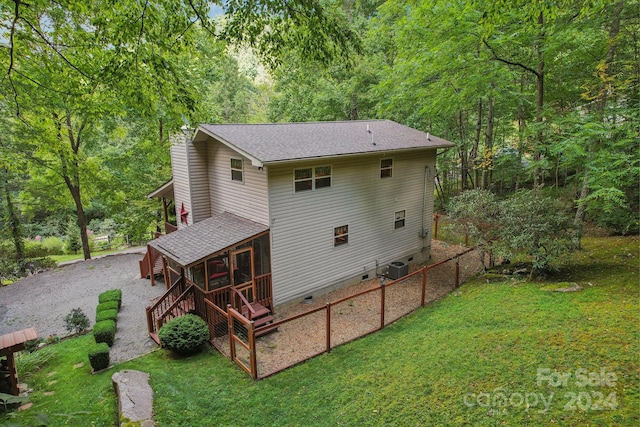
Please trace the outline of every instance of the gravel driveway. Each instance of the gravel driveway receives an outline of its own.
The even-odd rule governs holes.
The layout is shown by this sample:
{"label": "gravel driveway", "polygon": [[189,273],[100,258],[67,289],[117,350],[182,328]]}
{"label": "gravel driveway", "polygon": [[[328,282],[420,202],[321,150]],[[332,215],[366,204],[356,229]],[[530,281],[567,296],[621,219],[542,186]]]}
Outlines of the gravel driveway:
{"label": "gravel driveway", "polygon": [[107,256],[71,264],[21,279],[12,285],[0,287],[0,335],[33,326],[42,338],[53,335],[61,337],[67,335],[64,318],[74,308],[81,308],[93,325],[95,318],[95,309],[98,302],[98,295],[105,290],[116,288],[122,289],[123,297],[122,307],[118,315],[117,333],[114,345],[111,349],[111,362],[121,362],[142,355],[157,347],[155,343],[148,337],[145,309],[154,299],[163,294],[165,288],[162,282],[151,288],[149,280],[140,279],[138,261],[142,259],[144,248],[129,252],[138,252]]}

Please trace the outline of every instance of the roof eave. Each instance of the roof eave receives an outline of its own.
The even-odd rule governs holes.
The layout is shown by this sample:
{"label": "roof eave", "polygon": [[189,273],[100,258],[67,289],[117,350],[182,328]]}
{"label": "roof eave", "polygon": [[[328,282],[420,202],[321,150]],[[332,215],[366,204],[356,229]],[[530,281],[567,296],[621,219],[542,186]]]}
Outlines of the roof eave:
{"label": "roof eave", "polygon": [[351,153],[327,155],[328,156],[314,156],[283,159],[266,160],[262,162],[265,165],[275,165],[284,163],[304,161],[323,159],[337,158],[352,157],[364,155],[370,155],[394,153],[410,151],[427,150],[449,149],[456,145],[452,143],[448,143],[446,144],[441,144],[425,147],[410,147],[406,148],[372,151],[364,151]]}
{"label": "roof eave", "polygon": [[[215,139],[226,146],[237,152],[243,156],[251,160],[251,164],[256,167],[264,167],[264,162],[253,155],[237,147],[237,146],[211,131],[199,125],[192,140],[194,142],[198,142],[205,141],[207,136]],[[200,134],[204,134],[206,137],[202,138],[201,139]]]}
{"label": "roof eave", "polygon": [[173,179],[171,179],[164,184],[163,184],[147,195],[147,198],[152,199],[158,197],[164,198],[170,190],[172,192],[173,183]]}

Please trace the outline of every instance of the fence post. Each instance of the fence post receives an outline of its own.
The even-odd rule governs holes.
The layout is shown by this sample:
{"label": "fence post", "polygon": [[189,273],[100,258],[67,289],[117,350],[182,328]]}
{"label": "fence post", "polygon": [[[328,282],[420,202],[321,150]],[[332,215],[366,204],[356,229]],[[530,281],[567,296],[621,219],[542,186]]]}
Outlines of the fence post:
{"label": "fence post", "polygon": [[455,278],[455,288],[458,288],[459,284],[459,261],[460,257],[458,255],[456,258]]}
{"label": "fence post", "polygon": [[385,283],[384,279],[382,280],[381,281],[381,313],[380,328],[378,329],[382,330],[384,328],[385,322]]}
{"label": "fence post", "polygon": [[226,315],[227,313],[228,327],[229,344],[230,348],[230,359],[233,361],[235,358],[235,344],[233,340],[233,335],[234,331],[233,324],[233,320],[232,316],[230,312],[231,306],[231,304],[227,304],[227,310]]}
{"label": "fence post", "polygon": [[154,273],[155,261],[154,259],[152,263],[152,258],[155,254],[151,251],[151,247],[147,244],[146,259],[147,257],[148,266],[150,277],[151,286],[155,286],[155,275]]}
{"label": "fence post", "polygon": [[149,333],[153,333],[154,332],[153,325],[152,315],[150,306],[147,306],[146,309],[146,314],[148,330]]}
{"label": "fence post", "polygon": [[255,335],[255,326],[254,321],[251,321],[248,328],[248,333],[250,364],[251,375],[252,379],[256,380],[258,376],[257,367],[257,357]]}
{"label": "fence post", "polygon": [[436,239],[438,239],[438,228],[439,216],[438,214],[434,214],[434,220],[435,224],[434,229],[434,234],[433,238]]}
{"label": "fence post", "polygon": [[327,302],[326,307],[326,352],[329,353],[331,349],[331,302]]}
{"label": "fence post", "polygon": [[421,293],[421,306],[425,306],[426,292],[426,287],[427,271],[427,267],[425,266],[422,270],[422,274]]}

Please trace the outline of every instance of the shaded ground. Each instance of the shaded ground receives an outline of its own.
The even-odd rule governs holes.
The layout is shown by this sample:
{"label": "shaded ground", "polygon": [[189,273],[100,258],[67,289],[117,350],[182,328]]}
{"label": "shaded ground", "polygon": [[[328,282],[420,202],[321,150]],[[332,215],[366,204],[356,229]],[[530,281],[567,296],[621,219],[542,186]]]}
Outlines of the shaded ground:
{"label": "shaded ground", "polygon": [[157,347],[148,337],[147,332],[145,308],[155,298],[161,295],[165,289],[162,283],[151,288],[149,280],[140,279],[138,261],[142,259],[142,253],[127,253],[107,256],[100,258],[74,263],[22,279],[9,286],[0,287],[0,334],[6,333],[34,326],[42,338],[53,336],[63,337],[67,335],[64,318],[73,308],[81,308],[89,318],[93,327],[95,316],[95,309],[98,302],[98,295],[105,290],[116,288],[123,289],[123,303],[118,316],[118,327],[114,345],[111,349],[111,362],[120,362],[139,356]]}
{"label": "shaded ground", "polygon": [[[275,319],[277,321],[316,309],[325,309],[281,325],[276,332],[257,338],[256,343],[258,375],[263,377],[293,365],[325,351],[327,340],[327,318],[326,307],[328,302],[332,302],[330,309],[330,341],[332,347],[350,341],[379,329],[381,322],[381,302],[380,281],[376,278],[317,297],[311,304],[301,303],[276,308]],[[384,324],[389,324],[419,307],[421,299],[422,275],[420,274],[385,287]],[[456,262],[449,262],[428,271],[425,291],[425,304],[440,298],[455,289]],[[477,251],[473,251],[460,258],[459,271],[460,283],[483,270]],[[463,252],[468,248],[432,240],[431,260],[427,264],[433,264]],[[223,354],[229,356],[229,339],[226,335],[213,341],[215,345]],[[248,367],[249,363],[249,352],[237,344],[235,353]],[[370,289],[377,290],[352,298],[348,297]],[[332,303],[345,298],[349,298],[338,305]],[[423,267],[417,265],[412,271]]]}

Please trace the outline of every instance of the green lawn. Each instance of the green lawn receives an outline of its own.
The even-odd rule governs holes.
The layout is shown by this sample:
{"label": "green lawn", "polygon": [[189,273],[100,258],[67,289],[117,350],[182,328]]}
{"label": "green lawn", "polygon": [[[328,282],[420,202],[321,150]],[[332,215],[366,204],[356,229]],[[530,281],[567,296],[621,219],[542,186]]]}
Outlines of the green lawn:
{"label": "green lawn", "polygon": [[[55,255],[48,256],[52,259],[57,263],[85,259],[82,253],[77,254],[73,254]],[[101,251],[92,251],[90,256],[94,257],[112,254],[116,254],[124,251],[131,248],[119,248],[117,249]]]}
{"label": "green lawn", "polygon": [[[163,350],[117,367],[149,371],[155,393],[156,422],[162,426],[259,425],[400,425],[640,425],[639,304],[639,239],[626,237],[585,239],[585,250],[576,255],[572,264],[548,282],[532,283],[512,281],[486,284],[481,280],[471,281],[449,296],[376,333],[257,383],[215,351],[183,359],[173,359]],[[116,399],[109,379],[115,369],[91,376],[85,350],[92,337],[81,337],[50,346],[55,357],[28,381],[34,407],[14,416],[11,421],[35,426],[38,413],[50,425],[113,425],[116,415]],[[576,282],[584,289],[570,293],[554,292],[555,288],[573,286]]]}

